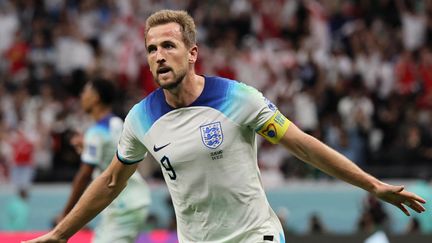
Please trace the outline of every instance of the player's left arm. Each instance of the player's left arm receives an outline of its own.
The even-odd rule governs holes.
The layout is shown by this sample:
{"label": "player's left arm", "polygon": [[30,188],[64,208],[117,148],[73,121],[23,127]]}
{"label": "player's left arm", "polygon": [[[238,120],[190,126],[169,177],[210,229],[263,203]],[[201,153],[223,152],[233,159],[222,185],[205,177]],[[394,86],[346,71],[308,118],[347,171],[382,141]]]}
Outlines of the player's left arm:
{"label": "player's left arm", "polygon": [[251,120],[246,120],[250,126],[255,128],[257,132],[273,144],[280,143],[289,150],[298,158],[330,175],[359,187],[375,195],[379,198],[394,205],[403,211],[406,215],[410,215],[408,211],[404,205],[405,205],[420,213],[426,209],[421,205],[425,200],[411,192],[406,191],[403,186],[396,186],[387,184],[368,174],[347,158],[315,138],[305,133],[298,128],[281,113],[277,110],[276,106],[268,100],[264,98],[262,94],[253,88],[243,85],[236,100],[242,100],[237,105],[246,111],[242,113],[250,114]]}
{"label": "player's left arm", "polygon": [[298,158],[330,175],[359,187],[373,194],[379,198],[398,207],[402,211],[409,216],[409,212],[404,205],[405,205],[420,213],[426,210],[421,204],[425,203],[425,200],[417,195],[408,191],[404,190],[404,186],[396,186],[387,184],[370,175],[360,168],[354,163],[344,156],[312,136],[309,135],[300,130],[296,125],[291,123],[286,128],[283,135],[281,135],[279,142],[293,154]]}

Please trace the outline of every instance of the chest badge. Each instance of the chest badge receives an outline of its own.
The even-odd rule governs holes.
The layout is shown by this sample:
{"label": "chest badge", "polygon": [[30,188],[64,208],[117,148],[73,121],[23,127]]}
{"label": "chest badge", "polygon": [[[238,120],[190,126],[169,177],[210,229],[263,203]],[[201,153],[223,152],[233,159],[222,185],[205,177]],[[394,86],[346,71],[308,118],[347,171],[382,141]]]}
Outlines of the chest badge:
{"label": "chest badge", "polygon": [[201,137],[203,142],[205,146],[209,148],[214,149],[221,145],[223,141],[223,134],[221,124],[220,122],[215,122],[201,126],[200,127]]}

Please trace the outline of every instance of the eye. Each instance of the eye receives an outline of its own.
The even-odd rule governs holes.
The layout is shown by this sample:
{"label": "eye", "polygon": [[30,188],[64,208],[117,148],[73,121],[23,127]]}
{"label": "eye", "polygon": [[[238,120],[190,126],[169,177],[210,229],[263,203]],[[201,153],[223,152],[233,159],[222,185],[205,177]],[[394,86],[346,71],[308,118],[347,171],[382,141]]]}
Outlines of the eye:
{"label": "eye", "polygon": [[170,43],[164,43],[163,46],[165,49],[172,49],[176,46],[174,44]]}
{"label": "eye", "polygon": [[154,46],[150,46],[147,48],[147,52],[150,54],[156,51],[158,49]]}

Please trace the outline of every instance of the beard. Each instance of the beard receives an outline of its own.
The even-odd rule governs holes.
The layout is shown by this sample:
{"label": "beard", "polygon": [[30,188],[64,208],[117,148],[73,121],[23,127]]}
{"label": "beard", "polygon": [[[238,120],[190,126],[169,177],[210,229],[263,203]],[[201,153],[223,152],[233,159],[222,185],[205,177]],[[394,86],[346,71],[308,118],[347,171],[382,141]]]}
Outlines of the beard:
{"label": "beard", "polygon": [[172,72],[174,77],[174,81],[169,83],[163,84],[161,84],[161,82],[158,77],[158,73],[154,78],[155,80],[161,88],[167,90],[171,90],[176,88],[181,84],[183,80],[186,75],[186,71],[182,72],[179,74],[178,75],[171,69],[170,71]]}

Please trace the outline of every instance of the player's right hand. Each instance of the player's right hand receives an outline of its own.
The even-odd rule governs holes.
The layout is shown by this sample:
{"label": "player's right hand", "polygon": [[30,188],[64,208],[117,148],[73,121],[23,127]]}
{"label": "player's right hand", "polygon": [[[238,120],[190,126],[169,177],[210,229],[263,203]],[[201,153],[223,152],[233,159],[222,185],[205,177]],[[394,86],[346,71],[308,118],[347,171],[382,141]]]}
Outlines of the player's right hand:
{"label": "player's right hand", "polygon": [[21,241],[21,243],[67,243],[67,239],[61,239],[61,238],[56,236],[51,232],[50,232],[46,234],[34,239],[26,241]]}

